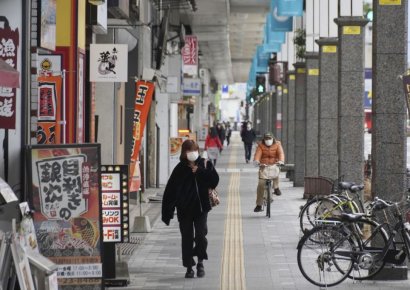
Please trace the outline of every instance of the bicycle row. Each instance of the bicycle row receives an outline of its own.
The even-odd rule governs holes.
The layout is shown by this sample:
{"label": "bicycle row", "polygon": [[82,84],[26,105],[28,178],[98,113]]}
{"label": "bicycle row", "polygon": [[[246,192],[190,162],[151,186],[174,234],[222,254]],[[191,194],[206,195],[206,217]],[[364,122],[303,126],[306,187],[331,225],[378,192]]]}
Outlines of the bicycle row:
{"label": "bicycle row", "polygon": [[363,202],[361,194],[364,185],[359,185],[349,182],[337,182],[332,194],[328,196],[315,197],[307,201],[305,205],[301,207],[299,217],[302,236],[297,247],[297,262],[302,275],[310,282],[321,287],[327,287],[337,285],[347,278],[358,280],[364,280],[372,278],[382,270],[386,263],[401,265],[410,254],[410,237],[409,232],[410,226],[406,219],[407,213],[410,203],[408,195],[399,202],[392,202],[377,198],[372,201]]}

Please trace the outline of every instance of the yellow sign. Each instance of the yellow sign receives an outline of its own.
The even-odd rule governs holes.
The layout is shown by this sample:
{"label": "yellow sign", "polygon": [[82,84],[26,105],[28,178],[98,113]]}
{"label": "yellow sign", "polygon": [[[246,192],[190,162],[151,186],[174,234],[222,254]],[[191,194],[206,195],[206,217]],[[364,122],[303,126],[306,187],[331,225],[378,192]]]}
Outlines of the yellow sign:
{"label": "yellow sign", "polygon": [[297,71],[297,73],[302,74],[306,73],[306,69],[304,68],[298,68]]}
{"label": "yellow sign", "polygon": [[403,4],[401,2],[401,0],[379,0],[379,5],[399,5]]}
{"label": "yellow sign", "polygon": [[322,48],[322,52],[325,53],[336,53],[337,51],[337,46],[335,45],[324,45]]}
{"label": "yellow sign", "polygon": [[344,26],[343,29],[343,34],[348,35],[360,35],[361,31],[361,27],[359,26]]}
{"label": "yellow sign", "polygon": [[319,69],[309,69],[308,71],[308,75],[317,76],[319,75]]}
{"label": "yellow sign", "polygon": [[295,75],[289,75],[289,80],[295,80]]}
{"label": "yellow sign", "polygon": [[288,93],[288,89],[285,88],[283,91],[284,94],[287,94]]}

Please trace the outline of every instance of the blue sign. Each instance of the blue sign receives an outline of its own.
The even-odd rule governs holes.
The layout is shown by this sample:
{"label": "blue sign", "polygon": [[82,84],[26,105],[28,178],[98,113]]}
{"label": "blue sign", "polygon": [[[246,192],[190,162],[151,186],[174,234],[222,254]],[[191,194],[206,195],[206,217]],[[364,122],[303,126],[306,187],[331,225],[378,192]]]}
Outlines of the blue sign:
{"label": "blue sign", "polygon": [[278,14],[278,5],[277,0],[272,0],[271,3],[271,10],[269,14],[268,15],[267,23],[269,23],[271,31],[284,31],[284,32],[293,30],[293,18],[290,16],[282,16]]}
{"label": "blue sign", "polygon": [[229,85],[222,85],[222,93],[228,93],[229,91]]}
{"label": "blue sign", "polygon": [[277,9],[278,7],[277,14],[280,16],[302,16],[303,14],[303,0],[272,0],[272,2],[276,1],[278,2]]}
{"label": "blue sign", "polygon": [[264,43],[262,47],[262,53],[267,54],[276,53],[281,51],[281,45],[280,43],[276,43],[268,44]]}
{"label": "blue sign", "polygon": [[259,45],[257,46],[256,57],[256,73],[261,72],[267,72],[268,64],[270,58],[270,54],[264,53],[263,50],[263,45]]}
{"label": "blue sign", "polygon": [[190,78],[184,78],[183,81],[183,96],[200,96],[201,94],[201,87],[202,87],[200,79]]}
{"label": "blue sign", "polygon": [[[286,39],[286,35],[285,32],[279,31],[274,31],[269,28],[270,26],[270,21],[267,20],[267,22],[264,29],[264,43],[269,44],[278,43],[280,44],[285,43]],[[268,14],[267,18],[272,18],[269,15]]]}

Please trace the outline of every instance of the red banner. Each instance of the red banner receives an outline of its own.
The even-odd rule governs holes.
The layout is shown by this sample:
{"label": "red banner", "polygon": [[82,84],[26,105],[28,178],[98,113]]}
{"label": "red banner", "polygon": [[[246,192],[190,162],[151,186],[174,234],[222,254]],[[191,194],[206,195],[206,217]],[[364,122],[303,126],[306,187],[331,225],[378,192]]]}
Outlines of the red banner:
{"label": "red banner", "polygon": [[[0,128],[9,129],[15,129],[16,117],[16,89],[12,88],[0,87]],[[18,29],[14,30],[9,29],[8,25],[4,28],[0,28],[0,58],[13,68],[17,69],[17,55],[19,43],[19,34]]]}
{"label": "red banner", "polygon": [[61,99],[62,89],[62,80],[61,76],[46,76],[38,78],[38,111],[37,137],[37,144],[61,144],[61,132],[60,128],[61,114],[61,107],[62,103]]}
{"label": "red banner", "polygon": [[130,168],[130,192],[138,191],[140,186],[141,182],[139,171],[139,164],[138,157],[144,130],[150,108],[155,87],[154,83],[145,81],[136,81],[136,91],[134,107],[133,130],[133,135],[131,155]]}
{"label": "red banner", "polygon": [[197,36],[192,35],[188,35],[186,36],[185,37],[185,45],[182,50],[182,54],[183,64],[186,65],[198,65],[198,43]]}

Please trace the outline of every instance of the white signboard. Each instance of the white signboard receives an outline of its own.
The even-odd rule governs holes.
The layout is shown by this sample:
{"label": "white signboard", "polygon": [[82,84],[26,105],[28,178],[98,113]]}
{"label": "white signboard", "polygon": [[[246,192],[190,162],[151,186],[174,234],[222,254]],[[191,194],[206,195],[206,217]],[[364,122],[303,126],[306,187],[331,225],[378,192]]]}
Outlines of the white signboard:
{"label": "white signboard", "polygon": [[201,89],[202,85],[201,84],[201,80],[196,78],[184,78],[183,83],[183,96],[201,96]]}
{"label": "white signboard", "polygon": [[128,45],[124,44],[90,44],[90,82],[128,82]]}
{"label": "white signboard", "polygon": [[61,55],[51,55],[53,54],[41,55],[41,54],[37,56],[37,65],[38,73],[40,76],[53,75],[61,75],[62,73]]}

